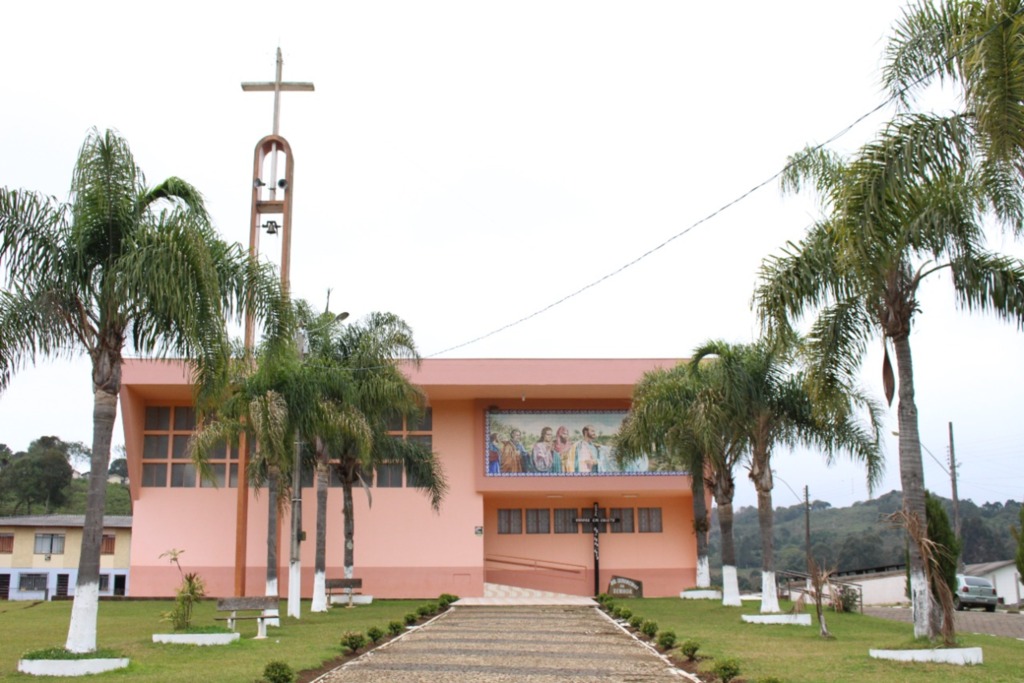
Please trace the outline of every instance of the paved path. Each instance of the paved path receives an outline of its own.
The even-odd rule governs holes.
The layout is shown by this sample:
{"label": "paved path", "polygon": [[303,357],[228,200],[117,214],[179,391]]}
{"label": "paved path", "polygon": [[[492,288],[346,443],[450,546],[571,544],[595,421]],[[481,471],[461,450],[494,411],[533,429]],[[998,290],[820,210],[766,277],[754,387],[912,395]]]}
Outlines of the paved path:
{"label": "paved path", "polygon": [[624,632],[594,607],[562,605],[506,606],[456,606],[426,625],[323,676],[317,683],[342,683],[360,681],[417,683],[484,682],[576,683],[604,681],[685,683],[689,679],[648,648]]}
{"label": "paved path", "polygon": [[[1024,639],[1024,614],[1011,614],[1000,611],[994,613],[972,610],[966,610],[955,614],[956,629],[958,633],[975,633]],[[908,623],[912,621],[911,609],[907,608],[875,607],[865,607],[864,612],[869,615]]]}

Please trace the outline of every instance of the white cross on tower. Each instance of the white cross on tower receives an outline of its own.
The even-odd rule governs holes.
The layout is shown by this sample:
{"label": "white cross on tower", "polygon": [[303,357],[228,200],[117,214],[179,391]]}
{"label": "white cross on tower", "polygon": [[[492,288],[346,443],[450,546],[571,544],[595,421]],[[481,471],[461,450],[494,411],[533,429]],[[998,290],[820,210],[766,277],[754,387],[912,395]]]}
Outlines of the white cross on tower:
{"label": "white cross on tower", "polygon": [[274,104],[273,135],[279,135],[280,97],[280,93],[284,91],[314,91],[314,85],[310,82],[282,82],[283,60],[281,50],[278,46],[276,53],[276,79],[271,82],[243,82],[241,86],[243,90],[248,92],[261,91],[267,91],[274,92]]}

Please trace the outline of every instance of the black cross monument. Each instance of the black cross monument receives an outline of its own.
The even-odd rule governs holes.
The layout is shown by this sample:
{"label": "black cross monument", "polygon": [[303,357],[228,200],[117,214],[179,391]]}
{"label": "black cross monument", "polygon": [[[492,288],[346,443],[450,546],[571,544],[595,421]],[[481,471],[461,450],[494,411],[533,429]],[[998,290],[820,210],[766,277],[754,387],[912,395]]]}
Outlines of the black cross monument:
{"label": "black cross monument", "polygon": [[619,518],[607,517],[601,516],[599,507],[597,501],[593,505],[592,513],[589,517],[581,516],[574,519],[574,522],[578,524],[591,524],[593,531],[594,574],[594,595],[596,596],[600,593],[599,578],[599,545],[600,525],[610,523],[618,522]]}

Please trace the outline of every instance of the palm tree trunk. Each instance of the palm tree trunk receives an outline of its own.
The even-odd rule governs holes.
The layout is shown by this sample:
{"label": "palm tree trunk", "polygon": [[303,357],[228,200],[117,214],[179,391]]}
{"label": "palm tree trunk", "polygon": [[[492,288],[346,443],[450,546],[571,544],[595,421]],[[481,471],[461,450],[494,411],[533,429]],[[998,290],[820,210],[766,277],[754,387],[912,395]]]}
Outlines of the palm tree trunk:
{"label": "palm tree trunk", "polygon": [[716,475],[714,496],[719,510],[719,522],[722,541],[722,556],[723,606],[741,606],[736,567],[736,559],[733,532],[733,511],[732,502],[734,494],[734,483],[730,475]]}
{"label": "palm tree trunk", "polygon": [[777,592],[773,553],[773,525],[772,490],[773,484],[769,453],[763,446],[756,446],[751,461],[750,478],[753,482],[757,491],[759,525],[762,549],[762,590],[761,613],[776,613],[780,611]]}
{"label": "palm tree trunk", "polygon": [[106,491],[106,474],[109,463],[110,448],[117,410],[117,396],[120,388],[121,374],[120,360],[116,358],[93,357],[94,399],[93,436],[88,490],[80,559],[70,623],[65,648],[73,652],[90,652],[96,650],[99,592],[99,574]]}
{"label": "palm tree trunk", "polygon": [[[913,377],[913,367],[909,336],[905,335],[892,340],[897,363],[899,404],[898,409],[900,474],[903,494],[903,509],[909,524],[914,524],[926,538],[927,532],[924,479]],[[937,638],[939,634],[931,618],[932,600],[922,555],[918,545],[912,537],[908,543],[909,553],[911,601],[915,637]]]}
{"label": "palm tree trunk", "polygon": [[708,554],[708,535],[709,521],[704,489],[704,475],[702,471],[698,473],[691,473],[692,479],[691,489],[693,498],[694,532],[696,536],[697,558],[696,588],[710,588],[710,568]]}
{"label": "palm tree trunk", "polygon": [[329,608],[326,596],[326,538],[328,479],[328,468],[327,455],[319,438],[317,444],[316,485],[316,530],[315,553],[315,572],[311,612],[326,612]]}
{"label": "palm tree trunk", "polygon": [[346,475],[343,482],[343,507],[344,529],[344,578],[353,578],[354,572],[354,526],[352,484],[352,477]]}
{"label": "palm tree trunk", "polygon": [[[278,490],[280,475],[277,466],[270,466],[267,474],[268,502],[267,557],[265,596],[278,597],[278,527]],[[280,621],[277,617],[264,620],[268,626],[280,626]],[[279,615],[279,610],[267,610],[263,613],[274,617]]]}

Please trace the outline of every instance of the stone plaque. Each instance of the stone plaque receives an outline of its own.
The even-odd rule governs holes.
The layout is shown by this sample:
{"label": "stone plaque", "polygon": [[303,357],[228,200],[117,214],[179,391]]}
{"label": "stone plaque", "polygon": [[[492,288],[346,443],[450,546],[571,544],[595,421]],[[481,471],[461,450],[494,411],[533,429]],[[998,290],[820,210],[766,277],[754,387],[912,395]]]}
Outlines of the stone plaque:
{"label": "stone plaque", "polygon": [[642,582],[637,580],[619,576],[612,576],[609,583],[608,594],[615,597],[626,598],[643,598]]}

